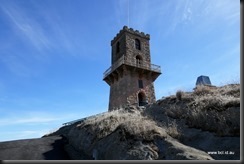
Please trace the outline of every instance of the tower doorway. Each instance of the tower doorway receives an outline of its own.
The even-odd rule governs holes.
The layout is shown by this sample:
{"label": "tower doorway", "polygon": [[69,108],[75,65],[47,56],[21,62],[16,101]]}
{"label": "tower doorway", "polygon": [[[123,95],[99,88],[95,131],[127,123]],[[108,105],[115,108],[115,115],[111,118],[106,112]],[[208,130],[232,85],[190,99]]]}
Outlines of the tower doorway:
{"label": "tower doorway", "polygon": [[146,100],[146,96],[144,92],[139,92],[138,95],[138,104],[139,106],[143,106],[147,104],[148,104]]}

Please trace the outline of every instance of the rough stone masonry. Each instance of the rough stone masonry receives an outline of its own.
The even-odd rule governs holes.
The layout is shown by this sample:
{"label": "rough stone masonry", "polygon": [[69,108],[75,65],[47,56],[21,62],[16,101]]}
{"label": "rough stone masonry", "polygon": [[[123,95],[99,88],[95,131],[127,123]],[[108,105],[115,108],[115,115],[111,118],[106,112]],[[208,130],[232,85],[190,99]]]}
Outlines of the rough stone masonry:
{"label": "rough stone masonry", "polygon": [[110,86],[109,111],[113,110],[118,109],[127,105],[131,105],[142,106],[156,102],[154,87],[153,83],[156,79],[161,73],[161,69],[160,66],[151,63],[150,48],[149,42],[150,38],[150,35],[124,26],[122,30],[117,34],[111,42],[112,50],[112,61],[111,59],[112,66],[104,72],[104,76],[103,80]]}

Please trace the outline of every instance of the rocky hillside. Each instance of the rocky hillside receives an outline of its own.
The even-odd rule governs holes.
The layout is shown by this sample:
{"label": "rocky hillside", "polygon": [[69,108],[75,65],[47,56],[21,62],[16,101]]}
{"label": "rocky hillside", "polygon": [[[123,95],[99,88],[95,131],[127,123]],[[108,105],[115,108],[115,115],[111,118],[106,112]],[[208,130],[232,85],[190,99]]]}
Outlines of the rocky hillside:
{"label": "rocky hillside", "polygon": [[0,159],[51,159],[100,160],[240,160],[240,84],[232,84],[219,87],[201,87],[195,88],[193,92],[177,91],[177,94],[160,99],[154,104],[143,107],[125,106],[119,110],[104,113],[89,117],[69,125],[64,126],[55,132],[44,136],[39,139],[0,143]]}
{"label": "rocky hillside", "polygon": [[88,159],[125,160],[212,160],[240,160],[240,84],[232,84],[221,87],[196,87],[193,92],[179,91],[174,95],[160,99],[154,104],[143,107],[126,106],[118,110],[91,117],[67,126],[62,127],[57,131],[44,137],[60,135],[67,139],[67,143],[65,149],[71,159],[81,160]]}

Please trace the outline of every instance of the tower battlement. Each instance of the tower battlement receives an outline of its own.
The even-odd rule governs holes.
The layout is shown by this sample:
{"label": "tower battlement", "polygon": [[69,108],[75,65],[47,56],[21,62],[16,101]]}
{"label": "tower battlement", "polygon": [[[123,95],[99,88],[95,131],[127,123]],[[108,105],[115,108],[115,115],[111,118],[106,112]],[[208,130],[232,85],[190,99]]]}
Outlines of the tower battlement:
{"label": "tower battlement", "polygon": [[118,31],[120,32],[118,33],[117,34],[113,39],[111,42],[111,46],[112,45],[116,42],[119,37],[120,39],[121,34],[122,36],[124,32],[127,32],[131,34],[136,35],[140,37],[147,38],[145,39],[150,39],[150,35],[148,34],[143,33],[145,32],[140,32],[137,30],[132,29],[134,28],[129,28],[126,26],[124,26],[122,30]]}

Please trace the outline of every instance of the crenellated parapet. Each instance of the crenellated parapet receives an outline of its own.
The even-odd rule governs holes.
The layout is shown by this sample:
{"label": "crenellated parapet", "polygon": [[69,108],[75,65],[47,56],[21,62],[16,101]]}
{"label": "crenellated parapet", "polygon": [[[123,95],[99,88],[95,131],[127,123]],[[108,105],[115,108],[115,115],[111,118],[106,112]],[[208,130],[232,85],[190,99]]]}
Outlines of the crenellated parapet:
{"label": "crenellated parapet", "polygon": [[113,39],[111,42],[111,45],[115,44],[113,43],[116,42],[117,39],[120,38],[121,34],[122,36],[124,32],[128,32],[129,33],[140,37],[145,38],[149,40],[150,40],[150,35],[148,34],[143,33],[145,32],[140,32],[137,30],[132,29],[134,28],[129,28],[126,26],[124,26],[122,30],[118,31],[120,32],[118,33],[117,34]]}

